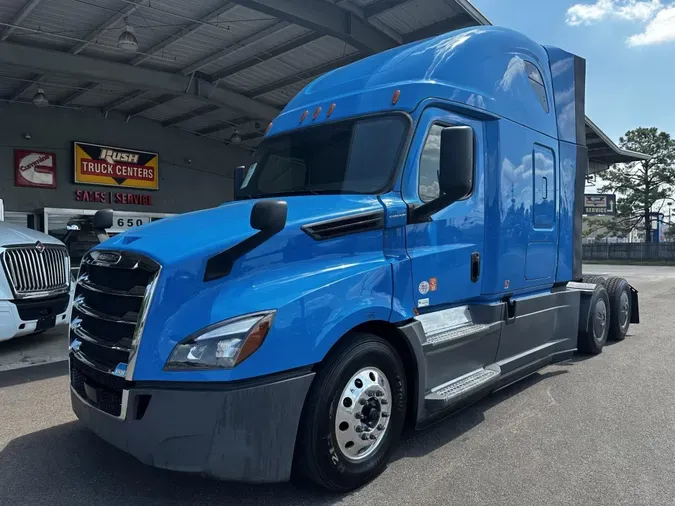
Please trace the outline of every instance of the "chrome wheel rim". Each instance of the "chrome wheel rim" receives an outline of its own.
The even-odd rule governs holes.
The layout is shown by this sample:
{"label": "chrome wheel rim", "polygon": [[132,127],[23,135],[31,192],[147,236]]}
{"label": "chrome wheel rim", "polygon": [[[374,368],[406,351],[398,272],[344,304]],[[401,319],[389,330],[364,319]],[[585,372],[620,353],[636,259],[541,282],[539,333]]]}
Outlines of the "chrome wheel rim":
{"label": "chrome wheel rim", "polygon": [[596,302],[594,322],[593,324],[594,334],[596,340],[600,340],[602,338],[606,324],[607,314],[607,309],[604,300],[601,299]]}
{"label": "chrome wheel rim", "polygon": [[628,326],[630,310],[630,304],[628,295],[626,292],[622,292],[620,299],[619,308],[619,322],[621,327],[625,329]]}
{"label": "chrome wheel rim", "polygon": [[382,371],[374,367],[368,367],[360,370],[352,376],[343,389],[339,399],[335,417],[334,433],[338,448],[344,457],[351,461],[361,461],[374,453],[384,438],[390,423],[390,410],[392,403],[392,394],[389,381]]}

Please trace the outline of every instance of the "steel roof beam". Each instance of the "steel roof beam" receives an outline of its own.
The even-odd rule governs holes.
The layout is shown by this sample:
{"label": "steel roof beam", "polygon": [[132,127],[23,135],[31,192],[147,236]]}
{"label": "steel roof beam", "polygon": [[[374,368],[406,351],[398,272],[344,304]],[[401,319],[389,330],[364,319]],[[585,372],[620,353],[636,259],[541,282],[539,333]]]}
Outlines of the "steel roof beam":
{"label": "steel roof beam", "polygon": [[316,67],[302,71],[287,77],[257,88],[245,94],[252,98],[256,98],[271,92],[297,83],[307,79],[316,77],[336,68],[340,67],[361,59],[360,54],[353,54],[328,62]]}
{"label": "steel roof beam", "polygon": [[363,8],[365,18],[368,18],[380,14],[386,11],[408,2],[410,0],[379,0],[381,1],[368,5]]}
{"label": "steel roof beam", "polygon": [[215,10],[210,12],[204,16],[198,21],[187,26],[161,41],[146,51],[144,55],[139,55],[130,62],[131,65],[137,65],[145,61],[155,54],[161,51],[171,44],[182,38],[191,34],[204,26],[205,23],[209,23],[223,14],[236,7],[236,4],[226,3]]}
{"label": "steel roof beam", "polygon": [[197,130],[196,134],[197,133],[201,135],[209,135],[209,134],[228,129],[229,128],[243,125],[253,120],[252,118],[245,116],[241,117],[235,118],[229,121],[222,121],[214,125]]}
{"label": "steel roof beam", "polygon": [[239,72],[298,48],[306,44],[314,41],[322,37],[315,33],[311,32],[280,45],[264,53],[246,59],[238,63],[232,65],[212,75],[213,79],[221,79]]}
{"label": "steel roof beam", "polygon": [[277,18],[312,30],[323,35],[329,35],[344,41],[366,54],[376,53],[396,46],[395,41],[370,25],[352,12],[321,0],[232,0],[241,5]]}
{"label": "steel roof beam", "polygon": [[17,14],[12,19],[9,24],[14,25],[5,27],[0,36],[0,40],[2,41],[6,40],[23,21],[33,10],[39,4],[41,0],[29,0]]}
{"label": "steel roof beam", "polygon": [[264,38],[276,33],[290,25],[286,22],[279,22],[264,29],[233,43],[225,45],[222,49],[215,52],[198,61],[191,64],[181,70],[181,74],[188,75],[224,57],[229,55],[247,45],[251,43],[256,42]]}
{"label": "steel roof beam", "polygon": [[443,34],[455,30],[463,28],[476,26],[476,22],[468,14],[461,14],[424,27],[404,35],[404,41],[405,43],[421,40]]}
{"label": "steel roof beam", "polygon": [[162,105],[175,99],[175,95],[171,94],[164,94],[159,97],[146,103],[140,105],[129,111],[126,111],[127,119],[140,114],[156,107]]}
{"label": "steel roof beam", "polygon": [[80,87],[74,92],[63,99],[59,101],[57,105],[62,106],[68,105],[89,91],[96,88],[96,87],[100,86],[99,83],[93,82],[90,82],[81,87]]}
{"label": "steel roof beam", "polygon": [[133,92],[123,96],[103,106],[101,110],[105,115],[113,110],[133,101],[134,100],[148,93],[148,91],[144,90],[137,90]]}
{"label": "steel roof beam", "polygon": [[217,105],[242,112],[247,115],[263,119],[272,119],[280,113],[277,108],[252,99],[242,94],[216,86],[206,82],[186,76],[105,60],[5,42],[0,45],[0,63],[11,65],[50,75],[64,75],[104,83],[108,83],[180,96],[188,96],[207,105]]}
{"label": "steel roof beam", "polygon": [[38,82],[43,78],[42,74],[32,74],[29,80],[19,85],[20,86],[9,95],[3,98],[4,100],[11,101],[15,101],[19,98],[34,85],[36,85],[36,89],[39,85]]}
{"label": "steel roof beam", "polygon": [[213,112],[220,107],[213,105],[207,105],[176,116],[162,122],[160,123],[164,127],[169,127],[191,119],[197,117]]}

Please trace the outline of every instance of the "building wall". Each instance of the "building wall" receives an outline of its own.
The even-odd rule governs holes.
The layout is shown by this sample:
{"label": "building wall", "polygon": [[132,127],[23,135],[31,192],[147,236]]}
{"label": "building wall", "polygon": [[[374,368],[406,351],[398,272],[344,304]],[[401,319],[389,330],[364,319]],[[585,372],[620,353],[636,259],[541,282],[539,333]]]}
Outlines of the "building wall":
{"label": "building wall", "polygon": [[[51,107],[41,110],[31,104],[0,103],[0,196],[4,201],[5,211],[34,212],[43,207],[90,209],[110,207],[120,211],[140,211],[166,213],[177,213],[215,206],[233,198],[233,170],[236,166],[250,164],[251,152],[242,148],[232,147],[173,128],[164,128],[157,123],[141,117],[132,118],[128,123],[120,113],[110,113],[107,120],[96,110],[80,110]],[[159,153],[159,190],[140,190],[90,185],[74,184],[73,140],[124,148],[155,152]],[[57,189],[15,187],[14,178],[14,149],[31,149],[55,153],[57,168]],[[74,200],[77,190],[152,194],[152,206],[144,206],[125,204],[120,206]],[[31,135],[30,141],[23,138],[26,133]]]}

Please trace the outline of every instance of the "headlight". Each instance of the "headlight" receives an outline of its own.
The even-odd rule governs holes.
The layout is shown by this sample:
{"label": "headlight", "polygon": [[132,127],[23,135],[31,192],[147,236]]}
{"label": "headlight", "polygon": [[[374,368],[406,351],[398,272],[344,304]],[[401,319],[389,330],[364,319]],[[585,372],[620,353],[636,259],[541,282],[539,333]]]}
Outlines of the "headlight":
{"label": "headlight", "polygon": [[189,337],[175,347],[165,367],[170,370],[196,368],[209,369],[232,368],[240,363],[260,348],[271,326],[276,312],[271,310],[230,319],[208,327]]}

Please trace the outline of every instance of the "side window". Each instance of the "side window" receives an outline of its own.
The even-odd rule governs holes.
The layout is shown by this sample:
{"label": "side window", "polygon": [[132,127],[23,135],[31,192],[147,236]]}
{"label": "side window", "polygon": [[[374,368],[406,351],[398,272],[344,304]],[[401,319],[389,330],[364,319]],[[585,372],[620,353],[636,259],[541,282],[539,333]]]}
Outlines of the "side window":
{"label": "side window", "polygon": [[438,124],[433,124],[430,129],[423,148],[419,163],[419,185],[418,192],[421,200],[426,203],[440,196],[439,177],[441,132],[444,127]]}
{"label": "side window", "polygon": [[545,84],[542,75],[536,66],[530,62],[526,61],[524,63],[528,78],[529,84],[530,84],[542,107],[547,114],[549,111],[549,107],[547,99]]}

